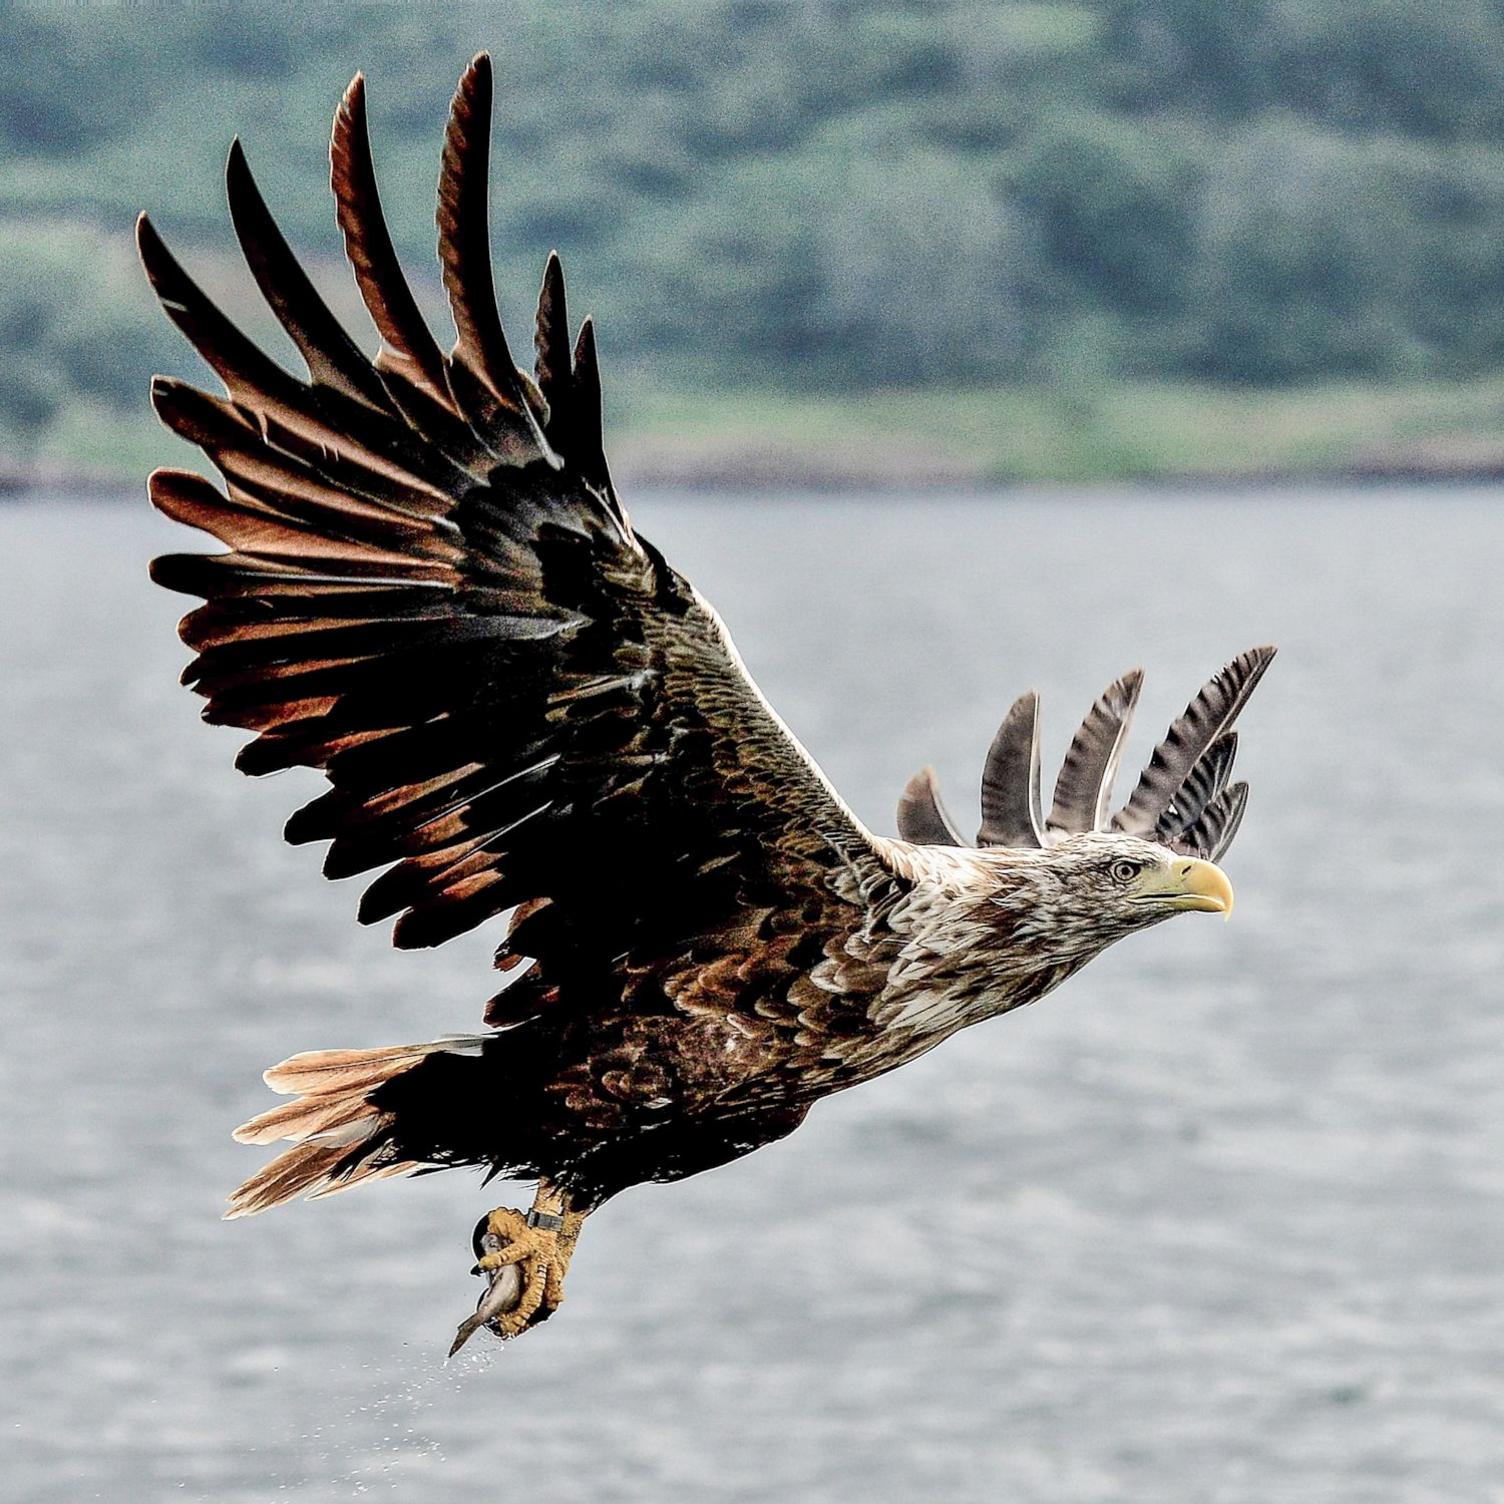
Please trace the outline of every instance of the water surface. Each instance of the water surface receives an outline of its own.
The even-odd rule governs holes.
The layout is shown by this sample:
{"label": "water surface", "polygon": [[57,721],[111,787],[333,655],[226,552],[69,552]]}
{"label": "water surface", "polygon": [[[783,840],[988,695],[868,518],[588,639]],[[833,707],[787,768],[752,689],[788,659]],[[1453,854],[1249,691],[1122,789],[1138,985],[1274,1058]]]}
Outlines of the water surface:
{"label": "water surface", "polygon": [[761,685],[864,818],[885,831],[903,779],[927,760],[970,821],[983,750],[1014,694],[1042,690],[1050,759],[1101,685],[1136,662],[1150,669],[1137,752],[1218,662],[1266,639],[1283,651],[1245,717],[1241,761],[1254,801],[1228,866],[1240,893],[1232,924],[1190,916],[1117,948],[1043,1005],[963,1034],[915,1065],[820,1107],[792,1139],[696,1181],[626,1193],[589,1225],[559,1318],[505,1352],[442,1364],[450,1334],[476,1293],[464,1273],[471,1222],[495,1200],[464,1172],[384,1185],[234,1225],[217,1220],[223,1195],[259,1161],[228,1130],[271,1102],[258,1073],[294,1049],[399,1042],[472,1027],[492,986],[486,935],[406,956],[352,920],[359,883],[322,883],[317,852],[281,845],[279,824],[318,784],[299,772],[253,783],[228,767],[241,734],[198,725],[171,625],[186,604],[146,584],[149,554],[193,542],[138,504],[23,503],[0,509],[0,1160],[0,1370],[8,1496],[35,1501],[326,1498],[754,1501],[1455,1501],[1496,1499],[1504,1469],[1504,1004],[1504,759],[1504,511],[1491,493],[1017,497],[958,500],[642,499],[637,521],[720,607]]}

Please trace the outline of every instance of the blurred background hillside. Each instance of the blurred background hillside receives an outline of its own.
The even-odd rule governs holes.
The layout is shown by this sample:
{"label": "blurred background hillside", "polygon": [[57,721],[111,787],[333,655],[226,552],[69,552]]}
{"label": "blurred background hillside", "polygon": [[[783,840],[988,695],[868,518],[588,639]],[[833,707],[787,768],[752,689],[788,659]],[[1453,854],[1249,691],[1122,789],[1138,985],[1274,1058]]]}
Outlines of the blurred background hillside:
{"label": "blurred background hillside", "polygon": [[266,325],[235,257],[219,179],[230,136],[239,131],[270,202],[338,305],[356,315],[334,228],[324,156],[333,104],[356,67],[368,74],[376,158],[395,238],[423,288],[434,289],[432,198],[443,115],[458,71],[477,47],[492,49],[498,72],[494,213],[503,307],[520,351],[545,252],[562,251],[575,307],[600,319],[613,444],[632,477],[659,480],[946,483],[1227,473],[1487,473],[1504,466],[1504,5],[1495,0],[1108,0],[1077,4],[652,3],[606,5],[7,7],[0,17],[0,469],[123,476],[170,452],[146,416],[147,377],[193,369],[140,283],[128,231],[143,206],[194,270],[258,331]]}

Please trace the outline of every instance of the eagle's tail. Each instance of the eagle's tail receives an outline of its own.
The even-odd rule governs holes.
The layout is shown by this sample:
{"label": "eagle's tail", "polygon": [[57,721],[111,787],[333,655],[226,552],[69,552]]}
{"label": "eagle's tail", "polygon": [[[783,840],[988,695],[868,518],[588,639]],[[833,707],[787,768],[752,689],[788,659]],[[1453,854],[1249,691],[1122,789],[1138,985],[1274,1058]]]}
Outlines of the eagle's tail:
{"label": "eagle's tail", "polygon": [[295,1198],[327,1196],[372,1179],[411,1173],[423,1162],[403,1154],[391,1132],[397,1116],[373,1099],[384,1085],[436,1054],[479,1055],[485,1036],[454,1036],[430,1043],[371,1049],[318,1051],[297,1054],[264,1072],[265,1082],[275,1091],[296,1098],[258,1115],[234,1131],[238,1142],[265,1145],[285,1139],[293,1144],[232,1192],[227,1219],[252,1215]]}

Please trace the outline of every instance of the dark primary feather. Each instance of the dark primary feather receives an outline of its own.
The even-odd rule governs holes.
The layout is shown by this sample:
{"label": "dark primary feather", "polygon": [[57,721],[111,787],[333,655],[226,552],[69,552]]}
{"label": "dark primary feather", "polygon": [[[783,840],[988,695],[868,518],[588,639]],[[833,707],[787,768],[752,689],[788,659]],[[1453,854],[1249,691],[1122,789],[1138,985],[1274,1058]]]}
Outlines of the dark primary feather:
{"label": "dark primary feather", "polygon": [[1112,683],[1096,700],[1072,740],[1056,784],[1048,828],[1066,832],[1082,832],[1102,829],[1112,792],[1113,783],[1142,686],[1143,672],[1136,668]]}
{"label": "dark primary feather", "polygon": [[939,795],[936,775],[931,767],[927,766],[909,780],[900,801],[897,818],[898,830],[903,839],[918,844],[961,846],[966,844],[957,827],[945,809]]}
{"label": "dark primary feather", "polygon": [[570,459],[576,464],[584,478],[602,492],[625,525],[625,515],[616,499],[609,475],[603,444],[602,391],[598,363],[594,321],[588,317],[582,322],[574,353],[574,378],[571,402],[571,426],[567,439]]}
{"label": "dark primary feather", "polygon": [[489,446],[501,457],[520,463],[555,457],[544,441],[507,344],[495,299],[489,242],[488,173],[492,78],[490,59],[482,53],[471,62],[455,93],[445,138],[438,199],[439,260],[458,337],[445,371],[458,405],[467,411]]}
{"label": "dark primary feather", "polygon": [[536,385],[545,405],[544,433],[555,451],[590,484],[600,490],[625,529],[629,526],[626,515],[615,495],[604,453],[602,402],[593,320],[585,318],[571,354],[566,292],[560,260],[556,252],[549,253],[536,311],[534,340]]}
{"label": "dark primary feather", "polygon": [[1208,808],[1226,789],[1235,760],[1238,740],[1236,731],[1229,731],[1218,737],[1194,764],[1156,825],[1156,838],[1166,841],[1174,841],[1196,826]]}
{"label": "dark primary feather", "polygon": [[363,75],[356,73],[336,112],[331,139],[331,184],[347,254],[361,294],[383,343],[374,365],[380,373],[399,376],[404,384],[439,406],[450,402],[441,352],[421,314],[401,270],[382,211],[369,141]]}
{"label": "dark primary feather", "polygon": [[1195,823],[1182,838],[1185,845],[1193,851],[1204,854],[1211,860],[1218,860],[1230,845],[1243,819],[1248,799],[1248,784],[1241,782],[1231,785],[1220,795],[1212,800]]}
{"label": "dark primary feather", "polygon": [[976,844],[1022,847],[1044,846],[1040,793],[1039,697],[1030,690],[1013,704],[996,733],[985,761],[982,782],[982,824]]}
{"label": "dark primary feather", "polygon": [[547,260],[536,309],[534,325],[535,379],[546,406],[545,434],[553,448],[568,459],[575,416],[573,410],[573,364],[571,355],[566,292],[561,263],[557,253],[551,251]]}
{"label": "dark primary feather", "polygon": [[389,393],[370,363],[342,328],[299,265],[268,210],[251,173],[238,137],[232,144],[226,171],[227,198],[237,238],[261,293],[298,348],[315,382],[340,390],[385,412],[395,413]]}
{"label": "dark primary feather", "polygon": [[1114,828],[1135,834],[1150,834],[1201,757],[1222,732],[1229,729],[1275,655],[1272,647],[1259,647],[1239,655],[1208,681],[1174,722],[1152,756],[1130,800],[1114,819]]}

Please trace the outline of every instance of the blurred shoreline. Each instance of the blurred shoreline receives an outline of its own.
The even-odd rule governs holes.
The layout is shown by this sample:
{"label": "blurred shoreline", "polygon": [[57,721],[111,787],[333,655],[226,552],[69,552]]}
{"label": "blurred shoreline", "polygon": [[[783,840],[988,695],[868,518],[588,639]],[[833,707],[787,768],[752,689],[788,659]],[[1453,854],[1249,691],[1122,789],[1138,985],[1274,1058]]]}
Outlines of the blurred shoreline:
{"label": "blurred shoreline", "polygon": [[[782,390],[673,392],[638,383],[628,371],[618,385],[620,411],[608,411],[607,447],[616,481],[623,490],[803,493],[972,492],[1025,486],[1227,488],[1308,484],[1476,484],[1504,480],[1504,379],[1388,386],[1354,384],[1258,389],[1134,382],[960,389],[888,389],[859,394]],[[104,497],[139,487],[153,467],[191,465],[196,458],[144,413],[127,415],[81,404],[66,424],[28,458],[0,452],[0,499],[45,491]]]}
{"label": "blurred shoreline", "polygon": [[[512,18],[497,56],[492,263],[514,351],[525,362],[528,312],[549,247],[569,267],[571,309],[594,319],[605,380],[607,451],[622,489],[790,492],[972,491],[1023,486],[1494,482],[1504,471],[1504,9],[1480,0],[1445,7],[1114,0],[973,6],[668,5],[541,9]],[[371,80],[371,128],[387,219],[421,314],[446,342],[450,316],[434,264],[434,181],[447,101],[464,58],[499,41],[495,6],[304,8],[269,28],[257,6],[160,8],[20,7],[0,55],[0,349],[0,488],[109,492],[185,455],[151,424],[145,391],[154,371],[196,380],[193,356],[150,298],[128,231],[143,206],[208,298],[275,360],[297,356],[231,241],[221,180],[231,131],[240,130],[270,208],[327,308],[365,349],[370,321],[342,250],[327,191],[329,115],[357,65]]]}

